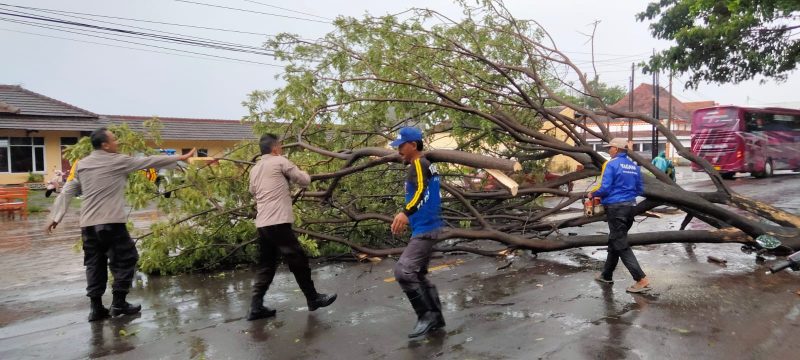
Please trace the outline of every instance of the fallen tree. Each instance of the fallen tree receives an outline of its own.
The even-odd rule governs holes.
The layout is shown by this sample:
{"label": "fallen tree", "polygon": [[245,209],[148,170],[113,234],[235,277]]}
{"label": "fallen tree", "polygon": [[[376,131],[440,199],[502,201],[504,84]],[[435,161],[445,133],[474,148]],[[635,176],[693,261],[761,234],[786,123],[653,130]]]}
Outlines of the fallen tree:
{"label": "fallen tree", "polygon": [[[755,238],[764,235],[774,236],[787,248],[800,249],[800,217],[733,192],[709,163],[693,154],[661,122],[645,114],[614,110],[603,102],[581,70],[535,21],[515,19],[499,2],[485,1],[475,8],[462,3],[464,17],[457,21],[429,9],[415,9],[393,16],[336,19],[334,31],[314,41],[283,33],[265,45],[288,64],[281,89],[253,92],[247,102],[256,133],[283,133],[288,157],[312,174],[312,185],[298,200],[296,229],[305,248],[313,255],[354,251],[376,257],[400,253],[405,241],[391,236],[388,224],[402,202],[402,167],[399,156],[385,146],[401,125],[421,126],[432,140],[452,139],[457,145],[455,150],[430,150],[425,155],[440,166],[443,177],[443,216],[449,228],[439,236],[439,251],[465,251],[485,255],[502,255],[515,248],[541,252],[607,244],[603,235],[571,236],[561,230],[605,220],[603,216],[555,216],[576,213],[570,206],[582,200],[586,189],[571,191],[562,185],[598,176],[604,159],[589,146],[585,138],[589,134],[609,142],[611,134],[605,124],[609,119],[624,118],[637,119],[654,125],[681,156],[704,168],[716,188],[711,192],[686,191],[633,152],[631,157],[654,175],[646,181],[645,198],[636,208],[637,215],[660,205],[671,205],[708,225],[708,230],[682,230],[632,234],[631,245],[667,243],[739,243],[758,248]],[[253,260],[254,210],[247,189],[247,173],[258,153],[251,141],[231,150],[219,164],[189,167],[185,183],[171,200],[158,200],[170,218],[152,226],[151,232],[139,236],[143,250],[141,268],[148,272],[171,273]],[[517,195],[502,189],[488,190],[472,187],[473,168],[500,169],[516,175],[521,184]],[[542,173],[547,160],[559,154],[573,159],[583,167],[556,179],[531,179]],[[598,100],[599,107],[588,108],[568,100],[567,88]],[[474,245],[476,240],[492,240],[500,245],[492,249]],[[563,106],[585,116],[579,121],[562,113]],[[558,135],[540,131],[544,123],[552,124]],[[543,201],[544,194],[561,201]]]}

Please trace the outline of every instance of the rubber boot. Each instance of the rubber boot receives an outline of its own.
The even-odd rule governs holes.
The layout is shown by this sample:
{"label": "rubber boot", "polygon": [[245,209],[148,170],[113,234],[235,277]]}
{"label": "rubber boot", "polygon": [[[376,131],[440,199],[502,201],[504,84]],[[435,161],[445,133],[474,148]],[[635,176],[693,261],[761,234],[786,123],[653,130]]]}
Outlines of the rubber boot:
{"label": "rubber boot", "polygon": [[319,308],[326,307],[332,304],[337,298],[337,294],[321,294],[314,292],[313,294],[307,295],[307,303],[309,311],[314,311]]}
{"label": "rubber boot", "polygon": [[112,304],[110,310],[110,315],[114,317],[121,315],[130,315],[138,313],[141,311],[141,305],[137,304],[131,304],[126,301],[127,292],[113,292],[113,297]]}
{"label": "rubber boot", "polygon": [[438,320],[438,313],[436,310],[435,300],[430,296],[428,290],[423,288],[417,288],[417,289],[405,292],[413,308],[418,315],[418,319],[412,332],[408,334],[408,338],[415,338],[426,334],[440,326],[440,322]]}
{"label": "rubber boot", "polygon": [[95,297],[90,297],[91,304],[91,308],[90,313],[88,317],[88,321],[91,322],[109,318],[110,316],[109,310],[103,306],[101,296]]}
{"label": "rubber boot", "polygon": [[444,318],[443,318],[441,302],[439,296],[438,291],[435,285],[431,285],[426,288],[428,294],[433,301],[434,306],[435,304],[435,309],[438,315],[437,320],[439,324],[437,324],[437,328],[444,327],[446,326]]}
{"label": "rubber boot", "polygon": [[250,310],[247,316],[247,320],[252,321],[269,317],[276,316],[276,310],[263,306],[263,295],[253,295],[251,303]]}

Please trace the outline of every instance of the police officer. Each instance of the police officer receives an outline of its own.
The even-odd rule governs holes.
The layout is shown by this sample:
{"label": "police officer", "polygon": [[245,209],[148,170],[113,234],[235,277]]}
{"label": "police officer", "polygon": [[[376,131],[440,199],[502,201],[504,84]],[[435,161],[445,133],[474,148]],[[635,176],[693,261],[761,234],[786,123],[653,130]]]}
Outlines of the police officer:
{"label": "police officer", "polygon": [[437,289],[426,277],[428,266],[436,237],[443,225],[440,215],[440,179],[436,168],[422,154],[423,144],[421,131],[413,127],[405,127],[399,130],[398,137],[390,146],[397,148],[404,162],[410,165],[405,181],[406,194],[403,209],[394,218],[391,228],[393,234],[402,233],[407,225],[411,224],[411,238],[394,268],[395,279],[407,296],[417,316],[417,322],[408,337],[412,338],[424,335],[433,330],[444,327],[445,323],[441,310],[441,304]]}
{"label": "police officer", "polygon": [[601,183],[590,190],[589,197],[600,197],[606,213],[609,230],[609,242],[607,258],[602,272],[596,276],[596,280],[603,283],[613,283],[612,276],[620,258],[637,283],[625,289],[629,292],[638,293],[650,290],[649,281],[640,266],[627,240],[627,234],[633,223],[634,219],[633,209],[636,204],[636,197],[643,194],[644,188],[640,168],[628,156],[626,146],[626,140],[622,138],[614,138],[606,147],[610,147],[609,154],[613,157],[602,166]]}
{"label": "police officer", "polygon": [[[172,166],[194,155],[195,149],[182,156],[164,156],[132,157],[118,153],[118,144],[115,135],[104,127],[91,132],[90,138],[94,150],[90,155],[76,163],[72,170],[74,177],[66,184],[54,203],[51,211],[52,217],[46,229],[48,233],[52,232],[60,222],[68,209],[70,200],[78,194],[82,194],[80,222],[87,282],[87,294],[91,302],[91,310],[88,318],[90,322],[113,316],[138,313],[141,309],[140,305],[127,303],[126,297],[131,286],[139,254],[126,228],[127,218],[124,195],[128,174],[142,169]],[[113,298],[110,310],[102,305],[102,296],[106,289],[109,267],[113,275],[112,293]]]}
{"label": "police officer", "polygon": [[331,295],[318,293],[312,279],[308,260],[295,235],[292,226],[294,219],[289,182],[305,187],[312,182],[309,174],[301,170],[287,158],[283,157],[281,143],[275,134],[265,134],[260,139],[261,158],[251,169],[249,177],[249,190],[256,201],[257,213],[255,221],[259,237],[259,259],[250,310],[247,316],[248,321],[274,316],[277,311],[263,305],[263,299],[274,278],[278,263],[279,257],[283,257],[306,298],[309,312],[319,308],[331,305],[337,298],[336,294]]}

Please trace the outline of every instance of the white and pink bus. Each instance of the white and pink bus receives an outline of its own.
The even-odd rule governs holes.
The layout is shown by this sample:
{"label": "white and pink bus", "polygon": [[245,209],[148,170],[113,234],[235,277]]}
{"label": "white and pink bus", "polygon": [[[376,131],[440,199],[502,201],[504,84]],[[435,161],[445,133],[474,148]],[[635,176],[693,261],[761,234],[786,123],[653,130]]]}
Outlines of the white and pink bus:
{"label": "white and pink bus", "polygon": [[[736,173],[749,173],[756,177],[767,177],[772,175],[775,170],[800,170],[800,110],[780,108],[754,108],[731,106],[719,106],[697,110],[693,113],[692,124],[691,146],[693,153],[706,159],[727,179],[733,178]],[[703,171],[700,167],[693,163],[693,171]]]}

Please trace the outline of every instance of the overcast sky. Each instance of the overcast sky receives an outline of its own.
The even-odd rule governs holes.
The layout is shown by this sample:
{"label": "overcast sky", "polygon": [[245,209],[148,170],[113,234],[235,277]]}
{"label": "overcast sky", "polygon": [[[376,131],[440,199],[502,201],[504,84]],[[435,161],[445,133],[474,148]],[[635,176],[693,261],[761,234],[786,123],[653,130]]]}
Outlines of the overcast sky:
{"label": "overcast sky", "polygon": [[[282,67],[206,58],[193,54],[174,55],[173,50],[151,48],[0,20],[0,84],[19,84],[29,89],[100,114],[239,119],[247,112],[240,104],[251,90],[276,88],[280,83],[273,78]],[[458,17],[460,10],[453,2],[444,0],[402,1],[350,0],[346,1],[300,0],[191,0],[195,2],[226,6],[288,16],[284,17],[240,11],[170,0],[0,0],[0,3],[153,21],[219,28],[263,34],[259,35],[180,27],[105,18],[97,19],[260,47],[269,33],[292,32],[307,38],[317,38],[333,28],[323,20],[339,15],[360,16],[367,12],[376,15],[395,13],[414,6],[427,7]],[[591,32],[591,23],[600,19],[595,44],[601,80],[627,87],[631,62],[644,60],[653,48],[664,49],[669,43],[652,39],[645,23],[636,22],[634,15],[646,7],[647,1],[626,0],[604,1],[561,0],[557,1],[507,0],[506,4],[517,17],[537,20],[548,30],[562,49],[569,52],[576,62],[588,61],[590,47],[582,33]],[[714,100],[723,104],[800,106],[800,81],[794,73],[786,83],[760,85],[757,81],[725,86],[705,84],[695,91],[682,90],[682,81],[675,80],[675,96],[684,101]],[[192,48],[186,50],[269,64],[281,65],[268,56]],[[52,38],[52,36],[149,50],[144,51]],[[637,83],[651,81],[637,71]],[[662,85],[666,87],[666,75],[662,75]],[[173,54],[154,53],[149,51],[169,52]]]}

